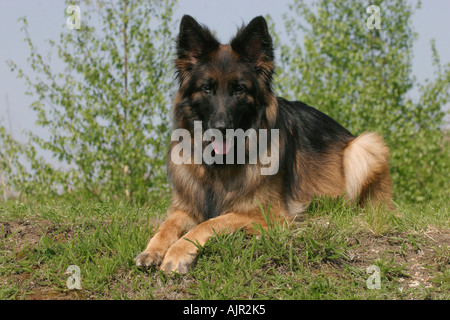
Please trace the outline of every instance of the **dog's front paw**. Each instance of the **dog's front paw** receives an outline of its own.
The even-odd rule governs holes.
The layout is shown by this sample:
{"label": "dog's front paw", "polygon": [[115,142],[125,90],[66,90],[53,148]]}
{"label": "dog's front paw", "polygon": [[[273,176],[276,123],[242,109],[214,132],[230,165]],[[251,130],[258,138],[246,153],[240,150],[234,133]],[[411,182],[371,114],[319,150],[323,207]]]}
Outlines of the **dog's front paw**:
{"label": "dog's front paw", "polygon": [[136,266],[146,269],[150,267],[151,266],[155,266],[160,265],[163,259],[163,257],[160,253],[156,252],[149,252],[145,251],[141,253],[134,259],[136,263]]}
{"label": "dog's front paw", "polygon": [[144,251],[138,255],[135,259],[136,265],[139,267],[146,269],[152,266],[156,266],[160,265],[168,249],[169,245],[156,239],[152,239],[152,240]]}
{"label": "dog's front paw", "polygon": [[194,262],[197,256],[198,252],[197,248],[183,239],[180,240],[184,242],[178,242],[173,245],[169,250],[163,260],[160,269],[168,274],[174,272],[178,273],[183,274],[187,273]]}

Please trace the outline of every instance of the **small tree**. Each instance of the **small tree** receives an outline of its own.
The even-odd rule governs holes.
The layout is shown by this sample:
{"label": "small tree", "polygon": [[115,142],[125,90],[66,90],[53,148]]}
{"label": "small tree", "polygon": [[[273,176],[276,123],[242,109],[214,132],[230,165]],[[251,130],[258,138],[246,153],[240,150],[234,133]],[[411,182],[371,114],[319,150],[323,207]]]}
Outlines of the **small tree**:
{"label": "small tree", "polygon": [[[325,0],[316,1],[312,7],[299,0],[295,0],[290,7],[290,15],[285,16],[285,26],[290,42],[282,46],[276,89],[278,93],[306,102],[332,116],[356,135],[369,130],[381,133],[391,148],[391,170],[397,199],[419,201],[438,196],[441,192],[449,194],[449,180],[450,172],[448,143],[444,139],[444,117],[443,106],[450,101],[450,64],[442,67],[433,44],[435,79],[423,85],[418,85],[421,95],[418,101],[414,101],[407,95],[416,83],[411,74],[412,48],[416,36],[411,27],[413,10],[406,0],[388,0],[370,2],[379,5],[381,18],[381,29],[369,29],[366,23],[370,15],[366,11],[369,4],[365,2],[348,0],[329,1]],[[301,24],[302,18],[307,24]]]}
{"label": "small tree", "polygon": [[[36,98],[31,107],[38,115],[37,124],[47,129],[51,134],[47,140],[30,133],[28,145],[19,147],[16,143],[15,152],[28,150],[28,156],[31,166],[22,165],[11,148],[15,143],[3,132],[3,142],[8,139],[9,155],[3,155],[3,171],[16,190],[43,192],[42,188],[35,183],[46,181],[45,186],[51,192],[81,190],[100,198],[117,196],[140,201],[145,199],[152,188],[163,189],[167,188],[164,169],[168,139],[172,75],[172,45],[174,41],[172,30],[176,30],[172,24],[173,1],[124,0],[120,1],[86,1],[81,2],[81,28],[70,30],[64,25],[59,42],[49,41],[51,46],[65,65],[65,72],[54,72],[50,63],[44,60],[27,33],[27,19],[22,18],[26,41],[30,49],[29,64],[39,78],[33,79],[14,63],[10,62],[11,69],[27,82],[29,94]],[[49,153],[59,162],[61,169],[49,165],[42,157],[36,162],[36,151],[40,149]],[[22,171],[20,182],[15,176],[18,166]],[[67,6],[78,3],[68,1]]]}

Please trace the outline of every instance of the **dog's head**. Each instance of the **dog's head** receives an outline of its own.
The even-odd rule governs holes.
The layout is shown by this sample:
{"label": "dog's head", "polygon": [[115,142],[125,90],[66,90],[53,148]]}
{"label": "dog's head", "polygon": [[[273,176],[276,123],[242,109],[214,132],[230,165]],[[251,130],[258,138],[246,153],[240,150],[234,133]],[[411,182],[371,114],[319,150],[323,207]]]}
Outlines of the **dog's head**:
{"label": "dog's head", "polygon": [[222,45],[218,41],[206,27],[202,26],[191,16],[185,15],[182,19],[177,44],[176,69],[180,87],[175,104],[175,127],[192,130],[195,121],[202,121],[203,130],[212,129],[217,129],[225,133],[226,129],[270,128],[276,118],[276,99],[272,90],[272,79],[274,71],[274,52],[272,40],[269,34],[266,20],[262,17],[256,17],[246,26],[242,27],[228,45]]}

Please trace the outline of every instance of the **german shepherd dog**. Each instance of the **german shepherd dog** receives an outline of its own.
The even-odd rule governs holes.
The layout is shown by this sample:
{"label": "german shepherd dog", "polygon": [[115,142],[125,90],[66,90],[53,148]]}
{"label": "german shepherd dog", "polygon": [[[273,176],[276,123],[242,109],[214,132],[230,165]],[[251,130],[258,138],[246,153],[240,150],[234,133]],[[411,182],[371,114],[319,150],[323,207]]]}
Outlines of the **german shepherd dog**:
{"label": "german shepherd dog", "polygon": [[[278,172],[264,176],[260,170],[264,165],[259,161],[255,164],[186,163],[175,164],[170,155],[177,142],[171,141],[168,163],[168,174],[174,187],[167,220],[162,224],[143,252],[136,257],[136,265],[144,268],[160,265],[160,269],[166,272],[186,273],[192,265],[198,253],[199,246],[203,246],[212,235],[243,230],[254,232],[255,223],[266,229],[270,221],[289,222],[302,213],[316,196],[344,197],[364,205],[369,202],[373,205],[384,204],[391,205],[392,193],[389,169],[389,151],[382,138],[374,133],[365,133],[356,137],[327,115],[301,102],[292,102],[275,96],[272,87],[272,80],[274,72],[274,49],[265,19],[260,16],[253,19],[247,26],[243,26],[228,45],[221,45],[207,28],[198,24],[194,18],[186,15],[182,18],[177,44],[176,70],[179,87],[173,106],[173,129],[183,129],[192,134],[195,121],[201,121],[202,130],[215,129],[224,132],[229,129],[277,129],[279,133],[277,147],[269,146],[266,152],[277,156]],[[225,156],[229,149],[228,142],[218,142],[210,139],[215,154]],[[261,211],[270,207],[270,219]],[[208,141],[202,141],[202,149],[208,145]]]}

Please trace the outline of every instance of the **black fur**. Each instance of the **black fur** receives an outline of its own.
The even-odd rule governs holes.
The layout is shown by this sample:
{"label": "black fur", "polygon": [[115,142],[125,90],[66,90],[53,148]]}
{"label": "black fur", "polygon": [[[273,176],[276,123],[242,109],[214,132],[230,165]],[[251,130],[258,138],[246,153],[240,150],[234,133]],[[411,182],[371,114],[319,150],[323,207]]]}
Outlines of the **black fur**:
{"label": "black fur", "polygon": [[343,127],[332,118],[316,109],[298,101],[292,102],[278,97],[278,113],[276,125],[275,127],[279,129],[285,140],[284,150],[280,150],[281,159],[280,168],[285,169],[285,191],[288,196],[293,196],[298,192],[298,188],[301,184],[302,176],[298,174],[296,153],[298,152],[312,159],[325,159],[327,153],[333,152],[333,149],[339,149],[345,147],[354,137],[348,130]]}

